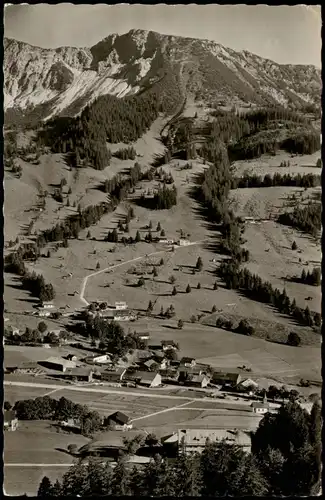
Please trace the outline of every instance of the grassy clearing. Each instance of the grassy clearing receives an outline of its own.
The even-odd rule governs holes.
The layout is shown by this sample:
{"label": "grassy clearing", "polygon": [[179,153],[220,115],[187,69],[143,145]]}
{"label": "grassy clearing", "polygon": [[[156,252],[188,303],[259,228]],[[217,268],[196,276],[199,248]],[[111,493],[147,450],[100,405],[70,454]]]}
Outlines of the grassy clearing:
{"label": "grassy clearing", "polygon": [[[50,426],[50,423],[45,421],[33,421],[29,422],[20,422],[18,431],[12,432],[6,432],[4,436],[4,462],[9,464],[13,463],[26,464],[73,464],[73,458],[59,449],[65,450],[69,444],[74,443],[80,446],[85,444],[90,440],[80,435],[69,435],[55,432]],[[63,467],[53,468],[27,468],[7,467],[4,472],[4,487],[7,494],[16,495],[25,493],[36,494],[40,480],[46,475],[55,480],[59,475],[64,473],[68,469]]]}

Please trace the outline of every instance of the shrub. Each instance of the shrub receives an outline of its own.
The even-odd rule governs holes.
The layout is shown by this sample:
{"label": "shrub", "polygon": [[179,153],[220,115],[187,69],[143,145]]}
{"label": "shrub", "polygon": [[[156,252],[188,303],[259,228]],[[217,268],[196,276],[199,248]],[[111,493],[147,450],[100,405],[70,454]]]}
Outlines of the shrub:
{"label": "shrub", "polygon": [[192,323],[195,323],[197,320],[195,315],[192,315],[190,319]]}
{"label": "shrub", "polygon": [[177,294],[177,290],[175,286],[174,286],[172,291],[172,295],[175,296]]}
{"label": "shrub", "polygon": [[212,308],[212,313],[215,313],[217,310],[216,306],[214,304]]}
{"label": "shrub", "polygon": [[190,293],[191,292],[191,288],[189,284],[188,284],[186,288],[186,293]]}
{"label": "shrub", "polygon": [[139,278],[138,282],[138,286],[141,287],[145,285],[145,281],[143,277]]}
{"label": "shrub", "polygon": [[301,343],[301,339],[299,335],[295,332],[290,332],[288,336],[287,343],[288,345],[292,346],[296,346],[296,347],[300,345]]}
{"label": "shrub", "polygon": [[197,285],[197,289],[201,289],[201,285],[199,282]]}
{"label": "shrub", "polygon": [[182,320],[180,318],[178,321],[178,328],[181,329],[182,329],[184,324]]}
{"label": "shrub", "polygon": [[298,247],[296,242],[295,240],[292,244],[292,250],[297,250]]}
{"label": "shrub", "polygon": [[44,333],[47,329],[47,324],[43,321],[41,321],[38,325],[38,329],[40,333]]}

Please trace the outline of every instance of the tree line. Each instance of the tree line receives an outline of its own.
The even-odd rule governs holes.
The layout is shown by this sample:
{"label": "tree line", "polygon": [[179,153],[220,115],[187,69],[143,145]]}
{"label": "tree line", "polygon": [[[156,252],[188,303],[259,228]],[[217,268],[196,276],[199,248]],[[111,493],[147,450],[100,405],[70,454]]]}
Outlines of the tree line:
{"label": "tree line", "polygon": [[290,300],[285,290],[281,293],[279,289],[272,286],[270,282],[265,282],[257,275],[252,273],[246,268],[240,269],[238,261],[233,260],[222,262],[218,270],[219,275],[224,281],[228,289],[233,289],[242,290],[251,298],[260,302],[271,304],[278,309],[280,313],[289,315],[296,319],[297,322],[310,327],[314,326],[319,327],[321,324],[321,316],[319,313],[310,311],[308,306],[304,309],[297,306],[295,299]]}
{"label": "tree line", "polygon": [[313,269],[310,273],[309,269],[306,273],[305,269],[302,270],[300,278],[300,282],[306,284],[316,286],[320,286],[321,284],[321,269],[319,268],[313,268]]}
{"label": "tree line", "polygon": [[307,188],[315,187],[321,185],[321,176],[309,173],[310,174],[298,174],[296,175],[275,173],[273,176],[266,174],[263,179],[262,176],[255,174],[245,174],[241,177],[233,178],[231,187],[232,189],[243,188],[257,188],[261,187],[284,186],[291,186]]}
{"label": "tree line", "polygon": [[88,337],[90,337],[95,340],[99,340],[99,349],[112,354],[114,359],[122,358],[131,350],[138,348],[141,349],[145,347],[138,335],[134,333],[125,334],[124,330],[120,324],[114,321],[108,321],[98,316],[93,317],[88,315],[85,320],[83,332]]}
{"label": "tree line", "polygon": [[80,430],[81,434],[88,436],[100,429],[101,425],[101,419],[98,412],[89,410],[88,406],[75,403],[63,397],[58,400],[46,396],[34,399],[22,400],[17,400],[13,407],[19,420],[40,420],[65,421],[71,418],[80,420]]}
{"label": "tree line", "polygon": [[43,497],[63,495],[68,496],[115,496],[180,497],[197,496],[201,497],[250,496],[290,496],[294,497],[314,495],[318,493],[321,479],[321,433],[322,419],[320,403],[315,402],[310,415],[295,402],[290,402],[280,407],[278,414],[267,413],[262,419],[256,432],[252,434],[252,451],[246,454],[239,445],[223,441],[212,442],[208,440],[201,454],[197,453],[186,454],[183,443],[181,443],[179,456],[171,460],[162,457],[158,452],[149,463],[140,469],[128,466],[124,458],[119,458],[113,470],[107,462],[93,458],[87,459],[87,463],[80,461],[73,465],[64,475],[62,479],[54,484],[45,476],[40,484],[38,495]]}
{"label": "tree line", "polygon": [[321,229],[322,225],[322,208],[321,203],[315,202],[311,202],[306,206],[301,207],[296,206],[292,212],[285,212],[279,215],[278,222],[282,224],[294,227],[302,231],[310,234],[314,237],[317,237],[318,233]]}

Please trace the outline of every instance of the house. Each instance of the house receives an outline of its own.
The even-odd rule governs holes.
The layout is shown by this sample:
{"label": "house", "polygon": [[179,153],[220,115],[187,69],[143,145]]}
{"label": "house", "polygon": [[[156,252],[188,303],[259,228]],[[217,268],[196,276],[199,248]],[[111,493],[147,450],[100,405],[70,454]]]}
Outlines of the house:
{"label": "house", "polygon": [[127,306],[126,302],[115,302],[115,309],[118,310],[126,310],[127,308]]}
{"label": "house", "polygon": [[63,377],[72,380],[76,380],[86,382],[92,382],[94,372],[91,370],[85,367],[81,367],[77,368],[67,369],[64,373]]}
{"label": "house", "polygon": [[77,361],[77,356],[73,354],[68,354],[66,357],[67,360],[72,361]]}
{"label": "house", "polygon": [[137,371],[135,372],[129,376],[130,381],[132,379],[138,383],[138,384],[143,385],[149,387],[156,387],[160,385],[161,385],[161,376],[159,373],[155,372],[145,372]]}
{"label": "house", "polygon": [[150,335],[147,333],[141,333],[143,334],[138,334],[138,338],[141,340],[150,340]]}
{"label": "house", "polygon": [[212,374],[212,378],[211,382],[217,385],[236,387],[239,383],[241,380],[241,375],[237,373],[230,373],[220,372],[214,371]]}
{"label": "house", "polygon": [[108,354],[102,354],[104,355],[99,355],[91,357],[88,362],[91,362],[95,364],[110,363],[111,361],[111,356]]}
{"label": "house", "polygon": [[174,350],[178,350],[178,345],[172,340],[168,340],[166,341],[161,341],[162,348],[164,351],[173,349]]}
{"label": "house", "polygon": [[196,364],[195,358],[185,357],[183,357],[180,361],[180,365],[182,365],[186,367],[194,367]]}
{"label": "house", "polygon": [[190,241],[188,239],[184,238],[180,238],[178,242],[178,245],[181,246],[186,246],[190,245]]}
{"label": "house", "polygon": [[136,314],[132,313],[131,311],[123,310],[119,310],[118,312],[114,313],[114,318],[113,316],[114,321],[133,321],[137,319],[137,318]]}
{"label": "house", "polygon": [[5,410],[3,411],[4,421],[4,430],[14,431],[17,430],[18,426],[18,419],[14,410]]}
{"label": "house", "polygon": [[112,427],[116,430],[123,430],[121,431],[133,429],[132,428],[132,423],[130,423],[130,417],[123,413],[119,411],[117,411],[105,419],[105,425],[108,425]]}
{"label": "house", "polygon": [[104,370],[101,374],[101,380],[109,382],[114,382],[118,383],[122,381],[124,376],[126,372],[126,368],[120,367],[114,370],[110,370],[108,369]]}
{"label": "house", "polygon": [[154,362],[156,363],[157,369],[166,369],[169,364],[169,360],[168,359],[164,357],[154,356]]}
{"label": "house", "polygon": [[38,362],[47,368],[53,370],[57,370],[63,372],[64,372],[68,369],[74,368],[76,367],[76,363],[75,361],[71,361],[63,358],[57,357],[51,357],[46,360],[41,362]]}
{"label": "house", "polygon": [[20,374],[35,373],[41,373],[42,371],[41,367],[40,366],[37,362],[31,361],[27,361],[29,362],[23,362],[17,367],[13,368],[14,373]]}
{"label": "house", "polygon": [[205,375],[201,374],[203,375],[191,375],[186,381],[186,385],[201,387],[202,388],[207,387],[208,384],[210,379]]}
{"label": "house", "polygon": [[268,403],[266,394],[265,392],[262,402],[253,402],[251,403],[251,407],[254,413],[260,414],[264,414],[268,412],[269,410],[269,403]]}
{"label": "house", "polygon": [[[177,435],[178,448],[179,452],[185,452],[185,454],[189,454],[195,452],[201,453],[204,449],[207,442],[225,441],[230,444],[236,444],[242,447],[243,451],[250,453],[251,449],[251,438],[250,431],[222,429],[189,429],[185,430],[178,430]],[[175,439],[174,436],[168,439],[171,443],[171,439]]]}
{"label": "house", "polygon": [[179,376],[179,372],[176,370],[171,369],[169,368],[170,369],[160,370],[160,374],[162,378],[162,382],[165,383],[173,383],[178,382]]}
{"label": "house", "polygon": [[41,302],[40,305],[43,309],[53,309],[55,307],[53,303],[54,302],[48,301],[44,301],[46,302]]}
{"label": "house", "polygon": [[39,309],[37,314],[38,314],[39,317],[48,317],[52,314],[51,313],[48,309],[40,308],[42,309]]}
{"label": "house", "polygon": [[258,383],[248,378],[248,379],[241,380],[237,386],[237,390],[251,394],[258,388]]}
{"label": "house", "polygon": [[79,429],[81,428],[81,424],[80,419],[72,418],[68,418],[67,420],[59,422],[62,427],[74,429]]}
{"label": "house", "polygon": [[174,244],[174,240],[173,239],[169,239],[163,238],[164,239],[159,239],[158,242],[162,244]]}
{"label": "house", "polygon": [[268,412],[269,410],[269,405],[268,403],[260,402],[252,402],[251,405],[253,412],[259,414],[264,414]]}
{"label": "house", "polygon": [[9,325],[6,329],[9,334],[15,335],[19,335],[20,331],[19,328],[16,327],[12,325]]}
{"label": "house", "polygon": [[169,364],[171,368],[178,368],[180,364],[180,361],[178,360],[170,360],[170,363]]}
{"label": "house", "polygon": [[143,368],[144,367],[149,370],[149,371],[155,367],[157,367],[157,362],[153,359],[148,359],[150,360],[146,360],[143,364]]}

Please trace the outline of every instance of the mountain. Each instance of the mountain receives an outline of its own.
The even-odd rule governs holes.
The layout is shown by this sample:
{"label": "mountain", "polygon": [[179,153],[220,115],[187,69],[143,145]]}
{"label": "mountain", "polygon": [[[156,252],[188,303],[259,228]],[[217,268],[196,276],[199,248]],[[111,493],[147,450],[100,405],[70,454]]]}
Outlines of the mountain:
{"label": "mountain", "polygon": [[8,38],[4,38],[4,105],[7,118],[12,113],[37,111],[40,118],[49,118],[56,115],[74,116],[97,97],[106,94],[122,97],[139,93],[161,80],[168,73],[173,73],[176,77],[183,95],[192,94],[196,99],[208,102],[224,101],[228,103],[279,104],[287,105],[291,103],[295,107],[308,104],[319,106],[321,90],[321,71],[314,66],[294,65],[281,65],[245,51],[238,52],[212,41],[164,35],[152,31],[133,30],[123,35],[112,34],[90,48],[61,47],[56,49],[44,49]]}

